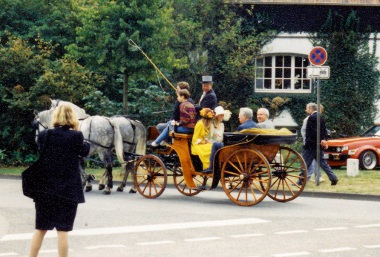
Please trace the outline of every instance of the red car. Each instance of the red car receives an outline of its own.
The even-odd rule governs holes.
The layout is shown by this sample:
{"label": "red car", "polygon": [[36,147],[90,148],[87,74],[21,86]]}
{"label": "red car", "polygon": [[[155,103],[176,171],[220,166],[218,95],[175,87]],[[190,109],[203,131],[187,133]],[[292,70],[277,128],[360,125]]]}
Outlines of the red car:
{"label": "red car", "polygon": [[359,159],[359,165],[361,169],[371,170],[378,166],[379,166],[380,156],[380,123],[376,124],[360,136],[356,137],[328,140],[328,148],[324,152],[324,158],[327,159],[329,165],[332,167],[338,168],[342,166],[346,166],[348,158]]}

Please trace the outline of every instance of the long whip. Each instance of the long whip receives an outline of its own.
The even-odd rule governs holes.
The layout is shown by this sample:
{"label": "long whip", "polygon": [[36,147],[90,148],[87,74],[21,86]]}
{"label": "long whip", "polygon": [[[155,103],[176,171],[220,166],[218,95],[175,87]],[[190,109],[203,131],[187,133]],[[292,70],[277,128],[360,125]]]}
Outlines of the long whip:
{"label": "long whip", "polygon": [[173,85],[166,77],[161,71],[147,55],[132,39],[129,39],[128,41],[129,45],[130,45],[138,49],[146,58],[153,66],[163,77],[176,92],[177,89]]}

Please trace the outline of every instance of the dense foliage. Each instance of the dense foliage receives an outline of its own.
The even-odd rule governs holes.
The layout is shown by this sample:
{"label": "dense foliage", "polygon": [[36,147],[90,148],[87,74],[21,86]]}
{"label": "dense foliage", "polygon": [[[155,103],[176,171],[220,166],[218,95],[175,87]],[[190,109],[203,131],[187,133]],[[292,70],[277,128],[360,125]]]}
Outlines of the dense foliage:
{"label": "dense foliage", "polygon": [[[276,99],[275,95],[253,95],[254,60],[264,45],[277,35],[270,17],[255,11],[252,5],[227,4],[222,0],[149,0],[0,0],[0,105],[2,125],[0,132],[0,161],[12,165],[24,164],[34,160],[36,156],[34,133],[30,125],[34,117],[34,110],[41,111],[50,108],[50,98],[70,101],[84,108],[91,115],[110,115],[125,114],[142,121],[145,126],[153,125],[166,120],[170,116],[175,93],[169,82],[190,81],[192,98],[197,101],[201,94],[199,81],[202,75],[214,75],[214,87],[219,99],[229,104],[234,114],[226,127],[233,130],[236,125],[238,108],[249,105],[255,109],[260,106],[269,106]],[[335,42],[344,41],[348,51],[328,57],[332,65],[338,59],[343,61],[331,70],[337,69],[326,88],[333,89],[330,85],[355,88],[352,92],[340,91],[324,91],[324,102],[330,122],[336,124],[347,124],[352,119],[350,108],[343,104],[353,102],[335,98],[343,92],[356,101],[354,112],[355,123],[350,132],[354,132],[360,124],[367,124],[373,117],[372,106],[364,109],[366,96],[373,103],[378,91],[378,75],[373,69],[375,61],[365,47],[367,34],[353,33],[354,27],[350,24],[340,35],[329,28],[319,36],[338,40],[321,42],[329,51],[335,51]],[[279,108],[290,107],[298,123],[304,118],[304,105],[315,98],[315,94],[304,96],[291,95]],[[339,106],[345,106],[344,111],[330,116],[332,110],[337,110]],[[352,59],[345,58],[346,53],[352,53]],[[339,66],[356,63],[355,67]],[[342,32],[342,28],[334,27],[335,31]],[[373,88],[368,84],[372,80]]]}

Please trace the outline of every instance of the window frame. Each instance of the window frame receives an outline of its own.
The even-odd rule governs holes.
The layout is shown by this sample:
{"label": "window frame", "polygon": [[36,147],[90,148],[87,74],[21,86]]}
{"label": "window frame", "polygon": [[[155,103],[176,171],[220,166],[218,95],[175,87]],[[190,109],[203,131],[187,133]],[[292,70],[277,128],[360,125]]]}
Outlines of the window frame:
{"label": "window frame", "polygon": [[[307,77],[307,68],[310,64],[307,55],[301,54],[279,53],[272,53],[263,55],[255,59],[255,77],[254,88],[256,93],[312,93],[312,80]],[[302,88],[296,88],[298,79],[299,82]],[[300,62],[296,62],[296,58],[302,58]],[[301,76],[299,79],[295,77],[296,73]],[[296,67],[296,64],[301,65]],[[289,60],[285,60],[290,58],[290,64]],[[289,73],[289,68],[290,70],[290,76]]]}

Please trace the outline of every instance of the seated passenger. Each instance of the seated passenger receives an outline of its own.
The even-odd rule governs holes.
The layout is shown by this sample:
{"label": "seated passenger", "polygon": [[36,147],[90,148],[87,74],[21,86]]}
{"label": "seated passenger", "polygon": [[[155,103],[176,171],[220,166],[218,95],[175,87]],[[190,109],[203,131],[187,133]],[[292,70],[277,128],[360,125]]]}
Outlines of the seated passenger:
{"label": "seated passenger", "polygon": [[257,124],[258,128],[269,129],[275,129],[275,127],[273,123],[269,118],[269,110],[265,108],[259,108],[257,111],[257,118],[258,122]]}
{"label": "seated passenger", "polygon": [[[174,106],[171,118],[170,119],[167,123],[159,123],[156,127],[159,133],[161,133],[167,126],[171,124],[172,121],[176,121],[180,120],[180,112],[179,107],[181,103],[177,100],[176,99]],[[177,83],[177,90],[182,89],[187,89],[190,93],[190,86],[188,82],[183,81]],[[190,97],[186,100],[192,103],[194,103],[192,99]]]}
{"label": "seated passenger", "polygon": [[[193,133],[196,120],[196,111],[194,105],[188,101],[190,94],[188,90],[184,89],[177,90],[177,100],[181,103],[179,107],[180,111],[180,121],[175,121],[175,125],[177,125],[176,132],[181,133]],[[171,129],[171,126],[167,126],[161,133],[156,140],[152,142],[151,146],[156,147],[160,144],[166,139],[170,139],[169,133],[169,129]]]}
{"label": "seated passenger", "polygon": [[214,156],[217,150],[224,146],[223,140],[224,128],[224,124],[223,122],[225,115],[226,112],[222,106],[217,106],[214,111],[215,113],[215,117],[213,120],[211,127],[210,134],[210,138],[213,143],[212,142],[212,146],[211,153],[209,159],[210,164],[208,168],[202,171],[202,173],[212,173],[213,169]]}
{"label": "seated passenger", "polygon": [[196,123],[192,140],[191,149],[191,153],[194,155],[198,155],[203,165],[203,169],[209,168],[210,161],[209,159],[211,154],[212,142],[210,139],[210,131],[214,114],[213,110],[209,108],[203,108],[200,112],[201,119]]}
{"label": "seated passenger", "polygon": [[237,131],[240,131],[245,129],[256,128],[258,127],[256,123],[252,120],[253,113],[252,109],[245,107],[244,108],[240,108],[239,115],[238,117],[241,124],[241,125],[238,126]]}

